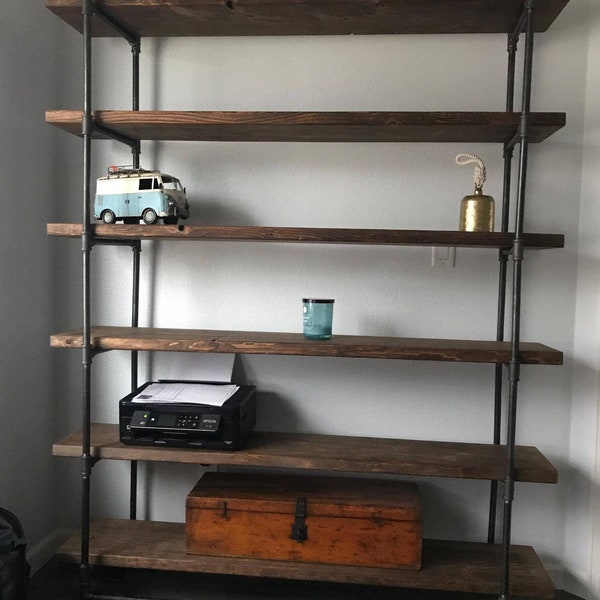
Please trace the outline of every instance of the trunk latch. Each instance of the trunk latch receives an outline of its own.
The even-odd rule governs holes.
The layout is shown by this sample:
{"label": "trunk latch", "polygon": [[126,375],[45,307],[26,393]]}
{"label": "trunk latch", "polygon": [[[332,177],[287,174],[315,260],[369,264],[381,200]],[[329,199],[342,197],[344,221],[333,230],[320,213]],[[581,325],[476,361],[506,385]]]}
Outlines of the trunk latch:
{"label": "trunk latch", "polygon": [[307,526],[305,521],[306,515],[306,498],[298,498],[296,504],[295,519],[292,525],[292,529],[290,538],[300,542],[304,541],[308,538],[307,531]]}

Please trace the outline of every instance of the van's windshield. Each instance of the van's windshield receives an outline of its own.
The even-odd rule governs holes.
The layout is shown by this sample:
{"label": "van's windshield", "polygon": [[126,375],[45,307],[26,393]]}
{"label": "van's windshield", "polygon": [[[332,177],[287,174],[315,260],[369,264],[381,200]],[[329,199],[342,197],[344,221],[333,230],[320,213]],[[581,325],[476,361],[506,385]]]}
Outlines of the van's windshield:
{"label": "van's windshield", "polygon": [[162,179],[165,189],[178,190],[184,190],[180,182],[177,178],[167,175],[163,174]]}

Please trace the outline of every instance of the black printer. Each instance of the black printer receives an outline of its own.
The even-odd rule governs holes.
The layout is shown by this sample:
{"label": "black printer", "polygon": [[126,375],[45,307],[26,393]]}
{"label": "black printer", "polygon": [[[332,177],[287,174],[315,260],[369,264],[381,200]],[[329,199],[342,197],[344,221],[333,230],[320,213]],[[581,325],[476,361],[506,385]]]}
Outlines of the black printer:
{"label": "black printer", "polygon": [[[204,391],[220,393],[220,386],[232,386],[233,384],[217,382],[163,380],[158,382],[147,382],[119,402],[119,417],[120,441],[125,444],[151,446],[182,447],[223,450],[236,450],[241,448],[247,439],[256,422],[256,386],[244,385],[237,386],[234,392],[221,404],[198,403],[198,399],[202,400]],[[158,387],[164,393],[159,402],[153,391]],[[198,397],[192,402],[187,402],[191,395]],[[171,391],[173,397],[169,398]]]}

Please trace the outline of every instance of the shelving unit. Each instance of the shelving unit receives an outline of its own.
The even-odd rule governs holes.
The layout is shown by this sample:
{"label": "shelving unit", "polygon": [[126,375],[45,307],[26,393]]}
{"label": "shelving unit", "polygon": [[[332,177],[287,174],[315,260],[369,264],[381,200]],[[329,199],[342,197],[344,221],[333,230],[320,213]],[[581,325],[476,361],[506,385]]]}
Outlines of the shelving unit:
{"label": "shelving unit", "polygon": [[[514,481],[556,483],[557,471],[536,448],[515,445],[516,407],[521,364],[561,365],[563,353],[542,344],[520,341],[521,268],[525,249],[562,248],[563,235],[523,232],[528,146],[548,138],[565,124],[564,113],[532,113],[529,106],[534,32],[547,30],[569,0],[474,0],[470,2],[387,0],[375,4],[366,0],[331,2],[320,0],[227,0],[222,3],[191,0],[46,0],[47,7],[84,35],[84,110],[53,110],[46,113],[47,122],[84,139],[84,186],[81,224],[49,223],[48,235],[81,239],[83,248],[83,323],[81,329],[51,336],[52,347],[83,349],[83,429],[54,444],[54,455],[82,458],[82,532],[64,545],[59,554],[81,564],[81,597],[101,599],[90,588],[90,564],[360,583],[493,594],[505,600],[514,596],[545,599],[555,596],[552,583],[532,548],[510,544]],[[131,146],[138,166],[141,140],[360,142],[483,142],[502,144],[505,168],[501,232],[490,233],[446,231],[228,226],[153,226],[92,224],[90,217],[90,160],[92,140],[114,138]],[[493,444],[475,444],[320,435],[254,432],[244,451],[228,452],[125,446],[119,443],[117,425],[90,424],[92,360],[95,354],[111,350],[132,350],[132,388],[137,382],[137,351],[213,352],[486,363],[496,365]],[[299,334],[286,333],[144,328],[137,325],[140,243],[149,239],[203,242],[344,244],[410,246],[453,246],[495,249],[500,259],[497,332],[496,340],[457,340],[337,335],[327,342],[306,340]],[[132,460],[132,495],[134,499],[137,460],[151,461],[379,474],[491,480],[489,543],[424,541],[422,570],[411,571],[192,556],[185,554],[183,525],[132,520],[89,520],[90,480],[93,464],[99,459]],[[141,36],[495,33],[508,33],[509,48],[507,102],[505,112],[293,112],[139,111],[139,41]],[[90,319],[90,253],[93,246],[118,243],[134,247],[132,327],[92,326]],[[133,110],[93,110],[89,71],[92,36],[122,35],[133,47]],[[521,33],[526,33],[522,107],[513,110],[516,47]],[[513,150],[520,148],[514,230],[508,227]],[[510,341],[504,341],[508,260],[512,260],[512,319]],[[494,543],[498,482],[504,482],[502,544]],[[503,368],[508,371],[508,402],[502,400]],[[506,409],[506,443],[500,443],[500,422]]]}

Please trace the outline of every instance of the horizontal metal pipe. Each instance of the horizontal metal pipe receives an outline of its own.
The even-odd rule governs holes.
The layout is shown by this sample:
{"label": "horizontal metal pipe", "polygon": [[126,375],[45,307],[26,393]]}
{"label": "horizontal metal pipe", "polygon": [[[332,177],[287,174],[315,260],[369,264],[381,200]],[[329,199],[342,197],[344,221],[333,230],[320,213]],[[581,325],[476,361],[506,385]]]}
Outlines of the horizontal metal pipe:
{"label": "horizontal metal pipe", "polygon": [[95,0],[91,0],[97,16],[114,30],[122,37],[132,45],[136,44],[140,38],[120,24],[114,17],[108,13],[104,7]]}
{"label": "horizontal metal pipe", "polygon": [[151,598],[143,598],[139,596],[131,596],[113,595],[97,594],[94,593],[87,595],[86,600],[161,600],[155,597]]}
{"label": "horizontal metal pipe", "polygon": [[125,246],[135,248],[138,242],[137,240],[116,240],[111,239],[95,238],[93,242],[97,245],[116,246]]}
{"label": "horizontal metal pipe", "polygon": [[97,123],[93,123],[93,129],[100,132],[113,139],[131,147],[133,149],[137,149],[139,146],[139,141],[111,130],[111,129]]}

